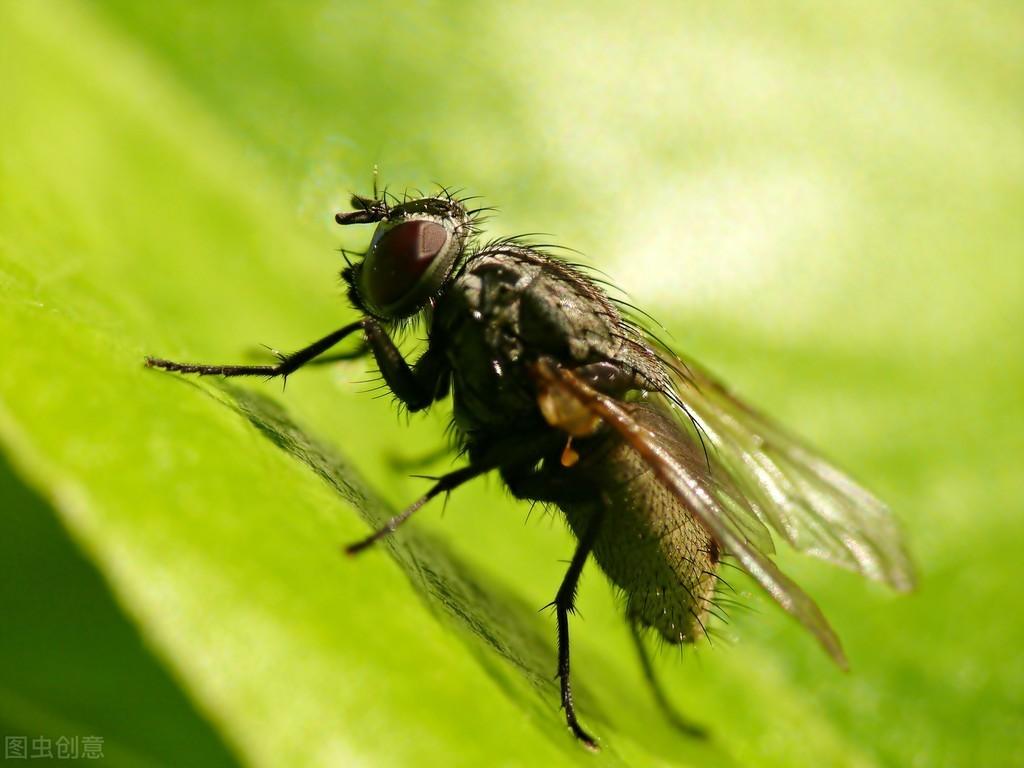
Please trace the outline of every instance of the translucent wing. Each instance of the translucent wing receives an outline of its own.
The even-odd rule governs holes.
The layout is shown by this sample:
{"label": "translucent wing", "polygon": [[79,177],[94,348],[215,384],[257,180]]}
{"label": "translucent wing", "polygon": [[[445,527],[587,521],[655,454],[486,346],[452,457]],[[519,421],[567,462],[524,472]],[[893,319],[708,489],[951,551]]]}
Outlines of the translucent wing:
{"label": "translucent wing", "polygon": [[696,423],[715,464],[724,467],[733,482],[750,501],[741,510],[754,515],[784,538],[796,549],[860,573],[903,592],[914,587],[914,568],[905,550],[899,528],[886,505],[785,430],[737,398],[723,384],[693,362],[681,360],[660,343],[653,343],[668,371],[670,384],[662,394],[683,418]]}
{"label": "translucent wing", "polygon": [[742,521],[742,503],[733,507],[734,486],[727,480],[715,481],[707,465],[682,460],[666,447],[631,415],[628,405],[596,391],[570,371],[541,359],[535,366],[534,372],[542,388],[561,392],[559,398],[576,401],[617,432],[642,458],[659,480],[676,495],[719,543],[769,594],[776,602],[808,628],[837,663],[845,669],[846,660],[839,640],[816,604],[802,589],[780,571],[738,524]]}

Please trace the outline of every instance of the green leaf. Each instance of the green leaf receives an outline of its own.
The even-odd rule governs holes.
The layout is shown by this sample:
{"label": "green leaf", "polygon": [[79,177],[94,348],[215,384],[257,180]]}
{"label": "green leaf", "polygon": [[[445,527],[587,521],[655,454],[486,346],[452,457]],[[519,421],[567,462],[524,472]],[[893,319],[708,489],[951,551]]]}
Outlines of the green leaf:
{"label": "green leaf", "polygon": [[[1024,624],[1005,608],[1024,535],[1019,449],[1024,367],[1011,340],[1020,337],[1021,245],[1020,12],[995,6],[925,16],[881,2],[817,11],[797,5],[757,14],[727,4],[699,11],[666,3],[624,23],[619,6],[267,4],[36,3],[0,6],[0,331],[7,343],[0,371],[0,444],[9,465],[0,472],[0,731],[9,736],[102,735],[112,764],[739,765],[1000,765],[1023,761]],[[394,185],[466,184],[506,210],[492,231],[551,231],[584,250],[666,321],[678,343],[821,444],[891,501],[904,521],[923,575],[921,593],[904,599],[818,564],[783,555],[786,567],[819,601],[845,641],[854,672],[839,674],[800,631],[736,575],[743,598],[712,646],[664,656],[657,665],[678,708],[711,731],[706,742],[675,732],[650,700],[614,597],[595,568],[587,569],[573,631],[574,684],[583,720],[605,746],[598,756],[582,751],[565,729],[556,694],[553,617],[539,610],[554,594],[574,542],[559,520],[523,525],[526,509],[483,481],[426,510],[387,545],[353,561],[339,551],[424,489],[394,464],[442,444],[446,409],[404,424],[389,402],[361,392],[364,363],[300,372],[287,383],[193,381],[143,368],[144,354],[218,362],[243,361],[260,343],[291,350],[352,320],[337,283],[338,245],[359,249],[367,233],[336,233],[330,219],[349,191],[367,190],[375,161]]]}

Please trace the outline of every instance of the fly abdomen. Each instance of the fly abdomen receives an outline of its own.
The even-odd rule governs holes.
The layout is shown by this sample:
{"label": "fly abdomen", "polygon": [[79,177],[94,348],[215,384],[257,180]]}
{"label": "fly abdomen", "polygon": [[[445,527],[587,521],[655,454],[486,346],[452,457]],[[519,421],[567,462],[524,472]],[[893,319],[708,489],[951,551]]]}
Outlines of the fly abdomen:
{"label": "fly abdomen", "polygon": [[[585,494],[563,499],[558,502],[577,538],[595,524],[599,526],[592,553],[609,579],[625,593],[627,618],[641,625],[652,627],[669,643],[691,642],[705,631],[706,620],[714,595],[719,549],[705,529],[667,488],[661,484],[636,452],[615,434],[596,439],[609,441],[598,450],[586,452],[578,464],[565,472],[577,475],[570,483],[590,490]],[[700,451],[687,440],[672,417],[647,404],[633,404],[629,407],[637,421],[676,451]]]}

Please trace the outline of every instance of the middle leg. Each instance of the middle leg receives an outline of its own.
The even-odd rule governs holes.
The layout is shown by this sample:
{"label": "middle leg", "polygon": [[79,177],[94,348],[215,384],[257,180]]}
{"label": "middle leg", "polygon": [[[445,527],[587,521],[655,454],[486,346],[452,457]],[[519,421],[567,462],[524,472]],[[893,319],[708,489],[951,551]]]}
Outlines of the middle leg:
{"label": "middle leg", "polygon": [[346,554],[353,555],[360,553],[381,539],[395,532],[399,526],[407,520],[430,500],[441,493],[450,491],[470,480],[494,468],[485,464],[472,464],[441,476],[427,492],[400,513],[392,517],[382,526],[366,537],[345,547]]}
{"label": "middle leg", "polygon": [[514,464],[543,455],[550,446],[552,438],[549,434],[544,433],[535,437],[523,439],[511,439],[494,444],[484,451],[468,465],[440,476],[432,487],[422,496],[400,513],[390,518],[385,524],[365,538],[345,547],[346,553],[350,555],[358,554],[382,538],[392,533],[430,500],[439,494],[448,492],[476,477],[509,464]]}

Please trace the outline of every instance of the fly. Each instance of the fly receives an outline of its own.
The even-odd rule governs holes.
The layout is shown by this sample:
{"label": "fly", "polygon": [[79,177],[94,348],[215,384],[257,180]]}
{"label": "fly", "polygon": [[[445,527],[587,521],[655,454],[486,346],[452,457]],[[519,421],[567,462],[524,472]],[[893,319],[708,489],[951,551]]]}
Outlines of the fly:
{"label": "fly", "polygon": [[[772,562],[776,536],[795,548],[904,591],[912,588],[915,576],[894,520],[883,503],[767,417],[747,405],[699,365],[676,354],[648,330],[640,312],[612,299],[583,270],[517,238],[479,242],[479,210],[443,190],[433,196],[401,201],[387,195],[352,196],[352,211],[336,215],[339,225],[376,224],[367,252],[342,271],[350,302],[362,317],[272,365],[201,365],[147,357],[149,367],[200,375],[286,377],[350,336],[361,335],[363,343],[352,355],[372,354],[388,388],[409,411],[420,411],[451,395],[455,433],[469,464],[440,477],[422,497],[363,539],[346,547],[353,555],[393,532],[431,499],[495,469],[516,498],[559,507],[578,542],[554,601],[561,701],[570,730],[583,744],[596,749],[597,741],[579,724],[570,685],[569,622],[582,569],[591,556],[625,596],[625,613],[658,702],[665,704],[640,637],[648,629],[670,644],[694,643],[714,611],[717,573],[723,557],[732,558],[786,611],[806,627],[839,666],[847,666],[840,641],[814,601]],[[429,330],[424,352],[410,365],[391,339],[396,328],[420,318]]]}

